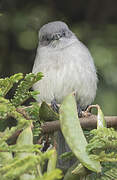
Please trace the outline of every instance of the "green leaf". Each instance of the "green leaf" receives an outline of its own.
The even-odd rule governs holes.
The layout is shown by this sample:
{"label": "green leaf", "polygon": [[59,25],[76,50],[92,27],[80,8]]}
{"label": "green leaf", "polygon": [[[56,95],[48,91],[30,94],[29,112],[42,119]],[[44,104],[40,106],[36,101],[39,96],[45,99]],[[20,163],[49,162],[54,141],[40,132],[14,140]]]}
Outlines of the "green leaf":
{"label": "green leaf", "polygon": [[20,176],[20,180],[34,180],[35,179],[35,175],[25,174],[24,174]]}
{"label": "green leaf", "polygon": [[74,156],[73,152],[69,152],[71,151],[67,152],[66,152],[60,155],[60,158],[65,160],[69,160],[73,158]]}
{"label": "green leaf", "polygon": [[20,133],[20,135],[18,137],[17,142],[17,146],[28,145],[33,145],[33,136],[32,131],[30,126],[26,128]]}
{"label": "green leaf", "polygon": [[37,177],[36,179],[33,180],[55,180],[56,179],[57,180],[62,178],[62,171],[60,169],[56,169],[50,172],[46,173],[43,173],[45,174],[41,177]]}
{"label": "green leaf", "polygon": [[41,106],[39,110],[39,115],[41,120],[48,121],[54,121],[59,119],[59,117],[57,113],[53,111],[51,107],[45,102],[42,102]]}
{"label": "green leaf", "polygon": [[[17,146],[22,147],[24,145],[33,145],[33,136],[31,128],[31,126],[30,126],[26,128],[20,133],[20,135],[18,137],[17,142]],[[25,180],[23,179],[27,180],[31,180],[35,178],[35,176],[33,175],[28,174],[24,174],[20,176],[20,180]],[[24,152],[22,153],[18,153],[17,152],[16,157],[19,158],[25,157],[32,154],[34,153],[30,153]]]}
{"label": "green leaf", "polygon": [[64,100],[61,106],[60,107],[60,123],[62,132],[66,140],[66,141],[71,149],[75,155],[84,166],[91,170],[95,172],[101,172],[101,166],[99,162],[95,160],[91,160],[89,157],[88,153],[86,151],[87,142],[84,135],[81,127],[80,124],[78,117],[77,109],[74,95],[73,94],[69,94]]}
{"label": "green leaf", "polygon": [[50,172],[56,168],[57,157],[57,153],[55,148],[53,148],[53,152],[49,159],[47,168],[47,172]]}
{"label": "green leaf", "polygon": [[[2,148],[0,148],[0,165],[3,166],[8,163],[9,160],[9,162],[12,161],[13,157],[11,152],[9,152],[5,151],[7,152],[3,151],[2,153]],[[8,148],[8,144],[5,142],[1,144],[0,145],[6,148],[7,149]]]}
{"label": "green leaf", "polygon": [[64,177],[64,180],[81,180],[81,179],[80,175],[76,174],[73,174],[72,171],[78,166],[79,162],[77,162],[71,166],[68,170]]}
{"label": "green leaf", "polygon": [[102,111],[100,107],[101,106],[98,106],[98,110],[97,121],[97,129],[105,127],[107,127],[106,121],[105,121],[103,112]]}

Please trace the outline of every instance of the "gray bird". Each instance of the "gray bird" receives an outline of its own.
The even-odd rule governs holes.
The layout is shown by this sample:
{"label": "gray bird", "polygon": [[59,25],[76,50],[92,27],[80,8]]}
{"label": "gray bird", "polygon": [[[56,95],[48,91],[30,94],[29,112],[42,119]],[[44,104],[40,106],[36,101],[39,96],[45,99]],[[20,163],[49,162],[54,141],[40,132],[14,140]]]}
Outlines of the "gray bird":
{"label": "gray bird", "polygon": [[[34,73],[43,72],[44,76],[42,80],[36,83],[33,87],[34,90],[38,90],[40,93],[37,98],[37,101],[42,102],[40,101],[45,101],[48,103],[52,103],[56,108],[56,103],[61,103],[65,96],[72,92],[75,92],[75,96],[77,104],[79,109],[85,109],[88,105],[92,103],[94,99],[96,94],[97,84],[97,78],[96,71],[92,57],[89,51],[86,46],[82,44],[76,36],[68,27],[64,22],[58,21],[54,21],[56,22],[51,22],[42,26],[39,32],[39,43],[36,56],[32,72]],[[61,147],[60,151],[65,148]],[[59,152],[60,155],[63,152]]]}

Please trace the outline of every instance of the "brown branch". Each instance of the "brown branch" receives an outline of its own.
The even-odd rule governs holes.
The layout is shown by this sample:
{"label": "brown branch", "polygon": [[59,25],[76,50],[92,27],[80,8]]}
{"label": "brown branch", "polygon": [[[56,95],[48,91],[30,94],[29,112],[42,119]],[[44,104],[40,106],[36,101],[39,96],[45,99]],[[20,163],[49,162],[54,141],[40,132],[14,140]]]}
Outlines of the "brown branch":
{"label": "brown branch", "polygon": [[[60,129],[59,116],[54,112],[52,110],[50,106],[50,104],[46,104],[44,101],[41,105],[39,114],[41,115],[41,119],[42,119],[46,122],[41,126],[42,132],[43,133],[51,133]],[[89,114],[89,110],[94,107],[97,108],[98,105],[91,105],[84,113],[83,112],[84,116],[85,117],[79,118],[81,126],[84,129],[92,129],[96,128],[97,124],[97,116],[92,114],[91,115],[87,115]],[[117,128],[117,116],[105,116],[105,119],[107,123],[107,127],[112,127]],[[23,107],[25,108],[17,108],[17,111],[21,113],[27,120],[31,118],[29,116],[25,111],[27,107]]]}
{"label": "brown branch", "polygon": [[[96,128],[97,124],[97,117],[96,115],[92,115],[88,117],[79,118],[81,126],[83,129],[92,129]],[[60,129],[60,125],[59,120],[56,121],[46,122],[41,126],[43,134],[44,133],[51,133]],[[105,119],[107,123],[107,127],[112,127],[116,128],[117,126],[117,116],[105,116]]]}
{"label": "brown branch", "polygon": [[[97,122],[97,116],[95,115],[91,115],[88,117],[79,118],[81,126],[84,129],[92,129],[96,128]],[[52,133],[58,130],[60,130],[60,125],[59,120],[55,120],[57,121],[53,121],[45,122],[41,127],[42,133],[49,134],[47,133]],[[107,123],[107,127],[112,127],[117,128],[117,116],[105,116],[105,119]],[[11,138],[17,138],[17,137],[20,133],[21,131],[18,130],[15,134],[10,137]]]}

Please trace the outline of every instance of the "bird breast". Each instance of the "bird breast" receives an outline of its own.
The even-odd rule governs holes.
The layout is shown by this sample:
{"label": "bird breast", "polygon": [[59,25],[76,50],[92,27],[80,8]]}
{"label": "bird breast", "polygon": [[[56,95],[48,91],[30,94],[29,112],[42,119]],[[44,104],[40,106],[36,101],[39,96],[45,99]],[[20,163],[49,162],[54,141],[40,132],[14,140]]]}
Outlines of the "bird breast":
{"label": "bird breast", "polygon": [[61,102],[65,96],[74,91],[76,95],[76,99],[81,105],[82,106],[86,106],[92,102],[93,101],[96,94],[97,84],[97,77],[95,67],[91,56],[88,50],[80,41],[76,41],[76,42],[70,45],[65,47],[67,48],[52,49],[46,47],[38,48],[38,50],[35,62],[33,69],[33,73],[42,72],[43,72],[44,76],[42,80],[36,83],[33,88],[36,90],[40,91],[40,93],[37,97],[38,102],[39,101],[45,101],[49,103],[54,99],[56,99],[57,103],[61,103]]}

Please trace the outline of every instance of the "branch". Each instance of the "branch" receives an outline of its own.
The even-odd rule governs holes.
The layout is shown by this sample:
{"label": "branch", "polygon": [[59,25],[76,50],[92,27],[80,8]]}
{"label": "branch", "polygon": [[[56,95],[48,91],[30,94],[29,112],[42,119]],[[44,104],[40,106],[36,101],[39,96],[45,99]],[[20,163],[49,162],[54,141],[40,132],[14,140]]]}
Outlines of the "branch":
{"label": "branch", "polygon": [[[83,129],[92,129],[96,128],[97,124],[97,116],[95,115],[91,115],[88,117],[79,118],[81,126]],[[59,120],[55,120],[57,121],[46,122],[41,126],[43,134],[44,133],[51,133],[55,131],[60,130],[60,125]],[[105,116],[105,119],[107,123],[107,127],[112,127],[116,128],[117,126],[117,116]]]}
{"label": "branch", "polygon": [[[43,133],[50,133],[54,132],[58,130],[60,130],[60,124],[58,118],[59,120],[59,115],[56,113],[51,109],[51,105],[50,104],[46,104],[44,101],[41,105],[39,104],[40,107],[39,112],[40,119],[42,119],[45,123],[41,126],[42,132]],[[91,114],[88,116],[84,116],[87,115],[88,115],[88,111],[90,110],[90,108],[98,106],[96,105],[91,105],[87,110],[82,118],[79,118],[81,126],[84,129],[93,129],[97,127],[97,116],[92,114]],[[112,127],[116,128],[117,126],[117,116],[106,116],[104,117],[107,123],[107,127]],[[17,108],[17,111],[21,113],[27,120],[30,119],[30,118],[26,112],[25,113],[25,109],[28,107],[24,107],[22,108]]]}

